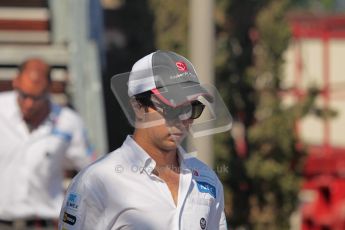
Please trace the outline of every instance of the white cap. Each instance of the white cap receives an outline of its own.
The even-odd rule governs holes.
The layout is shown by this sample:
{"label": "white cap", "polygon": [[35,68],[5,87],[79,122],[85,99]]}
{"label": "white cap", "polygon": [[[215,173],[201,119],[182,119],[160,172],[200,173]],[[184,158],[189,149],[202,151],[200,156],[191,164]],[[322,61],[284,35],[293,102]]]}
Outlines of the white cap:
{"label": "white cap", "polygon": [[131,97],[144,92],[150,91],[157,96],[160,100],[168,105],[175,107],[194,99],[201,95],[207,96],[211,97],[207,90],[201,86],[193,65],[189,60],[182,56],[170,51],[161,51],[159,50],[144,57],[137,61],[133,66],[129,77],[128,86],[128,95]]}

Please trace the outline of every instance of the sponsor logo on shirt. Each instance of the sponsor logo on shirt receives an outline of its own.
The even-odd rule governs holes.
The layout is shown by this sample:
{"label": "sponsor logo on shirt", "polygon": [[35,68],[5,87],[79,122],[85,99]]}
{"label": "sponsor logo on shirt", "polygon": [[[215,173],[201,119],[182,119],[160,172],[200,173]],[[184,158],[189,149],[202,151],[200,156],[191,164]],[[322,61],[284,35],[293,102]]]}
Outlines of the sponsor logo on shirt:
{"label": "sponsor logo on shirt", "polygon": [[205,218],[201,218],[200,221],[200,225],[201,229],[205,229],[207,225],[207,222]]}
{"label": "sponsor logo on shirt", "polygon": [[208,193],[215,198],[216,198],[216,190],[215,186],[212,185],[206,182],[200,181],[196,181],[197,183],[197,185],[199,192],[206,193]]}
{"label": "sponsor logo on shirt", "polygon": [[199,172],[197,170],[193,170],[192,172],[194,176],[199,176]]}
{"label": "sponsor logo on shirt", "polygon": [[72,209],[77,210],[79,206],[80,201],[80,197],[79,194],[74,193],[70,193],[68,197],[68,199],[66,203],[66,207]]}
{"label": "sponsor logo on shirt", "polygon": [[74,225],[76,223],[76,219],[77,219],[75,216],[70,214],[66,212],[64,212],[63,221],[64,222],[70,225]]}
{"label": "sponsor logo on shirt", "polygon": [[49,152],[46,152],[46,157],[48,158],[52,158],[53,154]]}

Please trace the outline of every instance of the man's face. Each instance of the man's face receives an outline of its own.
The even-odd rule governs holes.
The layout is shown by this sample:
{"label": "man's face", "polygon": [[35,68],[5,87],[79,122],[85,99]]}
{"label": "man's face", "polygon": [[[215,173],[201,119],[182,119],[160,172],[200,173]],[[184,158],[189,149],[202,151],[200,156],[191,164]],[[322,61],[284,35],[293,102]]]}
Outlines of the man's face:
{"label": "man's face", "polygon": [[[177,108],[168,107],[153,96],[152,99],[154,106],[150,107],[147,107],[146,115],[147,120],[151,120],[155,119],[163,122],[157,122],[158,125],[152,126],[147,129],[147,134],[149,138],[153,141],[155,145],[165,150],[174,150],[183,140],[187,136],[189,129],[193,122],[193,116],[195,111],[197,110],[201,113],[203,109],[203,105],[200,103],[189,102],[182,106]],[[202,107],[200,112],[200,107]]]}
{"label": "man's face", "polygon": [[167,151],[176,149],[177,147],[183,140],[187,135],[190,127],[193,122],[193,119],[181,120],[177,119],[173,120],[169,120],[165,118],[162,114],[156,114],[160,113],[152,108],[149,108],[149,114],[153,115],[156,117],[161,116],[161,119],[165,119],[165,122],[159,125],[147,128],[147,133],[151,140],[158,146],[162,149],[167,150]]}
{"label": "man's face", "polygon": [[30,121],[42,111],[44,107],[48,105],[48,92],[49,84],[48,80],[46,76],[48,68],[42,63],[36,62],[31,62],[33,63],[28,63],[26,67],[20,75],[14,80],[13,85],[18,94],[18,103],[24,120]]}

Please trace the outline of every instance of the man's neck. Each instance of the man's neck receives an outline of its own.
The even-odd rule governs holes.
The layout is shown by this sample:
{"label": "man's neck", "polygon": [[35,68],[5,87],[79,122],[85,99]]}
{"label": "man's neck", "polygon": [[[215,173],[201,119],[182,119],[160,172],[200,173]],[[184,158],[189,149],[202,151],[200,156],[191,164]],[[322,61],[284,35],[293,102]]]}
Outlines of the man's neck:
{"label": "man's neck", "polygon": [[137,143],[140,146],[147,152],[156,163],[156,165],[152,173],[164,180],[168,187],[170,191],[175,205],[177,206],[178,200],[178,196],[180,176],[180,168],[178,158],[177,149],[167,150],[161,149],[158,145],[154,144],[152,140],[146,134],[144,130],[136,129],[134,133],[133,138]]}
{"label": "man's neck", "polygon": [[179,167],[179,163],[178,158],[177,149],[169,150],[162,149],[155,145],[145,138],[146,136],[139,132],[141,131],[135,131],[133,138],[137,143],[140,146],[145,150],[145,152],[149,154],[152,159],[156,162],[156,166],[161,168],[166,167],[173,168],[177,168]]}

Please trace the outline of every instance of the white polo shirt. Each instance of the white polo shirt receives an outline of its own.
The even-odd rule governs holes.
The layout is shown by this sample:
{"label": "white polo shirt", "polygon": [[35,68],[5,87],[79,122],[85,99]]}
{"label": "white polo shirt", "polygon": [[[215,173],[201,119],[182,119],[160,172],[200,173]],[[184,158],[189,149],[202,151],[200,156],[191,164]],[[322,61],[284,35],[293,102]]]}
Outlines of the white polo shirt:
{"label": "white polo shirt", "polygon": [[195,158],[183,159],[183,149],[179,147],[180,157],[180,179],[177,206],[174,202],[167,184],[152,172],[156,165],[154,160],[128,135],[123,145],[118,149],[81,171],[73,180],[66,195],[60,215],[59,230],[99,230],[132,229],[148,230],[177,229],[189,230],[198,229],[227,229],[225,217],[223,211],[224,207],[223,188],[215,173],[199,160]]}
{"label": "white polo shirt", "polygon": [[31,132],[29,132],[24,121],[22,120],[20,110],[17,101],[17,94],[13,92],[0,93],[0,198],[0,220],[11,220],[25,218],[58,218],[64,196],[63,181],[63,169],[66,167],[80,169],[89,164],[95,156],[85,136],[84,128],[80,117],[70,109],[51,104],[51,112],[48,117],[38,128]]}

